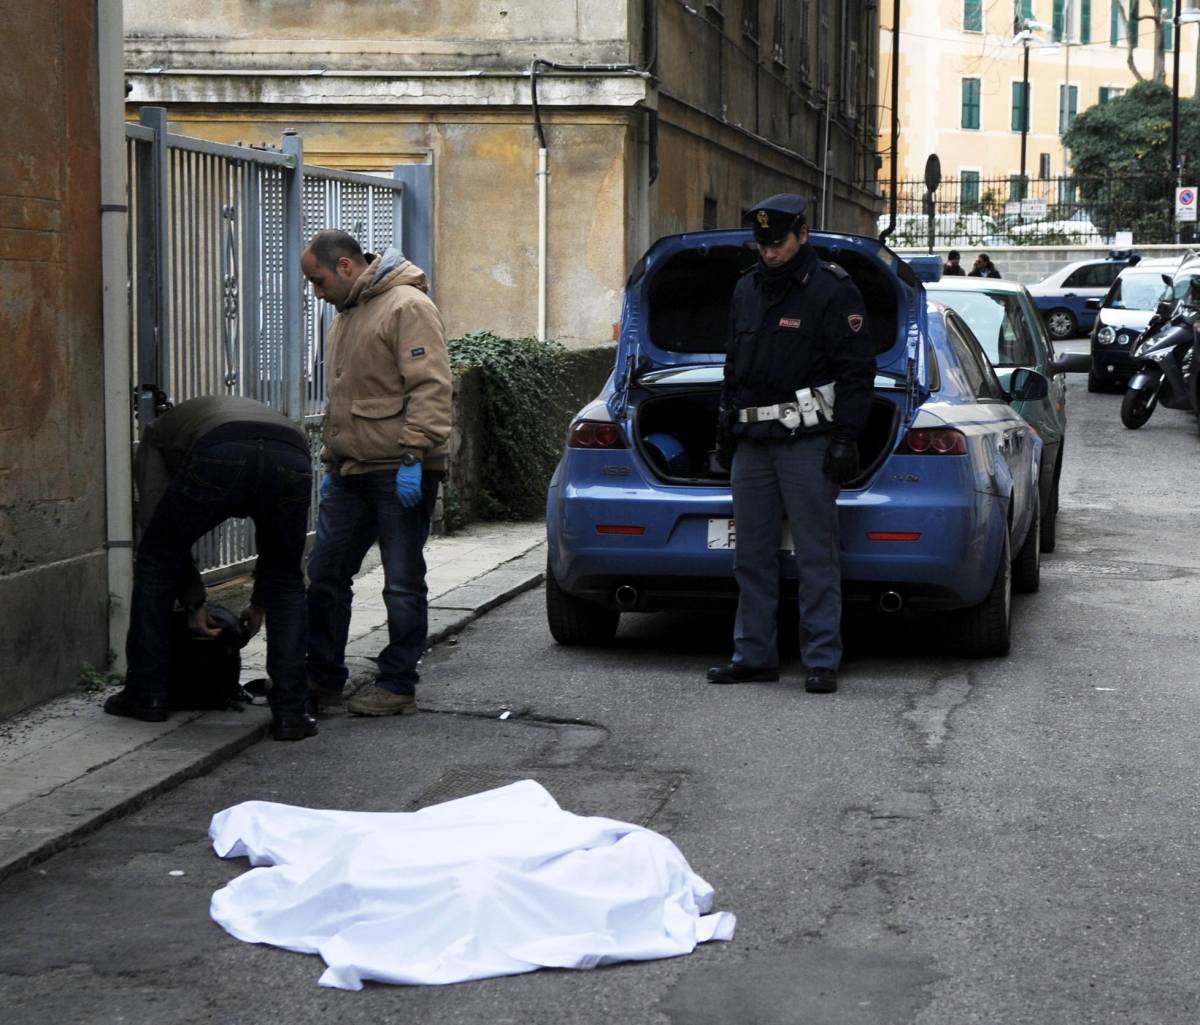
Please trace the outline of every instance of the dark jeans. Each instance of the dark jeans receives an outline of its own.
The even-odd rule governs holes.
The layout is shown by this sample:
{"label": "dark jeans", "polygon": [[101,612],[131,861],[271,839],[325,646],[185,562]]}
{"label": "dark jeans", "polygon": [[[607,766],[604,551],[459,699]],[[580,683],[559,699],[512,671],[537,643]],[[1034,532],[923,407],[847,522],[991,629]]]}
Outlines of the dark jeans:
{"label": "dark jeans", "polygon": [[371,545],[378,539],[384,573],[384,600],[387,613],[389,641],[379,657],[378,685],[394,693],[413,694],[418,680],[417,663],[425,646],[428,627],[426,569],[422,551],[428,536],[441,475],[424,472],[421,499],[412,509],[402,507],[395,493],[395,471],[385,470],[345,476],[333,474],[328,494],[320,503],[315,541],[308,564],[308,606],[309,628],[307,664],[310,680],[321,689],[342,690],[348,677],[345,653],[351,615],[353,579]]}
{"label": "dark jeans", "polygon": [[275,717],[303,714],[306,702],[304,671],[305,601],[302,567],[312,480],[310,460],[300,449],[279,441],[258,439],[226,442],[194,451],[187,465],[173,477],[138,545],[129,632],[127,637],[128,687],[140,699],[168,698],[169,626],[174,599],[191,570],[191,548],[198,539],[229,517],[247,517],[253,519],[258,552],[255,593],[265,609],[267,630],[267,670],[273,682],[268,696]]}

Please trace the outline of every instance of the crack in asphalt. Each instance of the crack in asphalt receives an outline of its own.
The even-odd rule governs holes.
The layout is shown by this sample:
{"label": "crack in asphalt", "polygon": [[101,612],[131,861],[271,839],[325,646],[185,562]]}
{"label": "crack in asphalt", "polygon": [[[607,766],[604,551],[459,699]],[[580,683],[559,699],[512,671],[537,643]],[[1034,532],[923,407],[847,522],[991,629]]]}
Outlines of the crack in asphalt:
{"label": "crack in asphalt", "polygon": [[935,680],[931,690],[917,697],[908,711],[904,712],[902,717],[914,727],[923,738],[925,749],[935,751],[940,750],[948,734],[950,717],[954,710],[966,702],[972,687],[969,673],[958,672]]}

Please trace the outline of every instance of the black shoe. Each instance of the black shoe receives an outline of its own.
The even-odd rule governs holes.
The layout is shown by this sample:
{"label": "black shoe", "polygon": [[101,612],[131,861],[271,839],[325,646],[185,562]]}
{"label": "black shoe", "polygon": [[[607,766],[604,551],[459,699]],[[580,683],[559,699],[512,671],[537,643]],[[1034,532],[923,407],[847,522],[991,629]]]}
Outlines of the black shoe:
{"label": "black shoe", "polygon": [[317,735],[318,731],[318,725],[315,719],[307,714],[280,717],[273,720],[270,727],[271,737],[277,741],[294,741]]}
{"label": "black shoe", "polygon": [[732,662],[722,666],[710,668],[707,672],[707,681],[716,684],[732,684],[752,682],[773,682],[779,680],[778,667],[754,667],[739,663]]}
{"label": "black shoe", "polygon": [[132,694],[126,686],[119,692],[110,696],[104,703],[103,710],[109,714],[137,719],[148,722],[162,722],[167,720],[169,716],[168,702],[164,699],[141,699]]}
{"label": "black shoe", "polygon": [[810,693],[825,694],[837,692],[838,683],[836,671],[826,668],[814,668],[807,670],[805,682],[805,690]]}

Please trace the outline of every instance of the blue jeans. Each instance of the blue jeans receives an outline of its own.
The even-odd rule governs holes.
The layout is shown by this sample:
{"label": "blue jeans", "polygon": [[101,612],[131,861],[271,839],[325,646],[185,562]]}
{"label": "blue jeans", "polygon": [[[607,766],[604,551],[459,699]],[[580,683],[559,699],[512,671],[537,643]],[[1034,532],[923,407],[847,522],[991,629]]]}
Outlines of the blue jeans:
{"label": "blue jeans", "polygon": [[267,629],[267,669],[273,683],[268,696],[275,717],[303,714],[306,701],[304,670],[305,605],[302,566],[312,479],[310,458],[298,448],[275,440],[254,439],[224,442],[194,451],[186,465],[173,477],[138,545],[126,652],[128,665],[127,686],[140,700],[168,699],[169,627],[174,600],[193,571],[190,550],[197,540],[231,516],[252,518],[258,551],[255,594],[265,610]]}
{"label": "blue jeans", "polygon": [[413,694],[419,677],[416,665],[425,647],[428,629],[427,592],[423,547],[428,538],[440,475],[423,472],[421,500],[411,509],[402,507],[395,493],[395,470],[383,470],[357,474],[332,476],[328,495],[321,500],[315,541],[308,564],[308,610],[309,626],[307,668],[310,681],[321,689],[341,691],[348,677],[345,656],[351,613],[353,579],[372,544],[378,539],[384,575],[384,599],[387,615],[389,640],[379,657],[378,685],[397,694]]}
{"label": "blue jeans", "polygon": [[843,651],[840,631],[841,591],[837,499],[838,488],[822,467],[829,437],[820,433],[787,440],[761,440],[739,439],[730,471],[736,529],[735,576],[739,589],[733,661],[755,667],[778,665],[776,617],[779,585],[781,525],[786,512],[795,552],[803,661],[806,668],[839,669]]}

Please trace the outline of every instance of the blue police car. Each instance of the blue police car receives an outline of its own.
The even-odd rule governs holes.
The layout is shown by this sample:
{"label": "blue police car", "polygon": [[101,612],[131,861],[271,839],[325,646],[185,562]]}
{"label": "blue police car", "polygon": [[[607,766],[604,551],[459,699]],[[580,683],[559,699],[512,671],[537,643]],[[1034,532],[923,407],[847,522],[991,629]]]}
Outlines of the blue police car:
{"label": "blue police car", "polygon": [[1140,257],[1131,251],[1111,251],[1106,258],[1076,261],[1066,265],[1040,281],[1027,287],[1045,321],[1047,332],[1054,341],[1090,333],[1096,318],[1098,303],[1087,301],[1102,299],[1124,267],[1137,263]]}
{"label": "blue police car", "polygon": [[[894,614],[941,613],[933,629],[945,633],[950,615],[960,651],[971,656],[1002,655],[1010,648],[1012,590],[1037,590],[1040,568],[1038,478],[1042,441],[1009,403],[1045,398],[1048,380],[1031,369],[1017,369],[1005,390],[968,327],[951,309],[930,301],[910,268],[878,240],[849,235],[813,232],[810,237],[821,258],[835,261],[851,274],[865,299],[868,329],[875,344],[877,373],[873,405],[858,445],[862,470],[839,494],[844,598]],[[660,238],[636,266],[626,287],[615,368],[602,394],[578,413],[568,429],[564,452],[549,487],[546,609],[550,632],[562,644],[601,643],[612,638],[624,613],[735,604],[732,570],[735,530],[728,474],[712,460],[730,300],[739,275],[757,259],[748,231],[711,231]],[[781,539],[781,594],[795,595],[794,562],[783,557],[787,532]]]}

